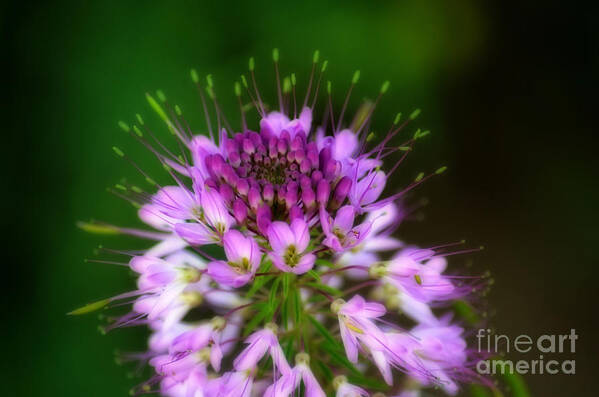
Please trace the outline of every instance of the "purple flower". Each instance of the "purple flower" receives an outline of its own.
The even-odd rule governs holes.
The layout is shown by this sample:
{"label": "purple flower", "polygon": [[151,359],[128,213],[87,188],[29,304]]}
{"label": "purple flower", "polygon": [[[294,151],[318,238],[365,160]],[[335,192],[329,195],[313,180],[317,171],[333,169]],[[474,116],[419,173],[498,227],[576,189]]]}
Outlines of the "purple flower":
{"label": "purple flower", "polygon": [[384,315],[387,311],[382,304],[374,302],[366,302],[360,295],[356,295],[347,302],[340,299],[334,301],[331,306],[332,311],[338,314],[341,338],[348,358],[351,362],[357,363],[358,357],[358,352],[362,343],[367,348],[372,356],[375,363],[381,372],[385,380],[388,384],[392,384],[391,370],[388,356],[390,352],[386,340],[385,334],[376,325],[373,320]]}
{"label": "purple flower", "polygon": [[387,267],[387,277],[394,286],[410,295],[416,300],[427,303],[432,301],[445,300],[451,296],[455,289],[454,285],[449,279],[442,275],[447,263],[445,259],[441,257],[431,257],[424,251],[426,262],[421,263],[421,259],[423,255],[423,250],[411,250],[400,254],[391,260]]}
{"label": "purple flower", "polygon": [[408,373],[424,385],[439,385],[450,395],[456,394],[458,388],[455,380],[464,375],[467,356],[466,343],[462,336],[463,328],[442,323],[436,326],[428,326],[424,325],[418,326],[411,330],[409,335],[400,333],[391,333],[387,335],[391,348],[398,352],[402,352],[402,356],[409,364]]}
{"label": "purple flower", "polygon": [[237,357],[233,363],[234,367],[238,371],[245,371],[255,367],[268,351],[273,361],[273,368],[284,375],[290,371],[290,367],[286,360],[275,333],[277,329],[276,325],[269,323],[263,329],[253,333],[245,341],[248,345]]}
{"label": "purple flower", "polygon": [[[249,60],[249,75],[240,76],[249,96],[245,97],[240,83],[234,87],[241,110],[241,129],[231,128],[217,99],[211,76],[206,77],[207,88],[193,70],[192,79],[202,94],[205,87],[212,107],[201,97],[207,115],[207,134],[194,136],[178,107],[173,108],[160,91],[157,100],[148,93],[147,100],[173,134],[181,151],[173,152],[148,132],[152,139],[144,137],[145,125],[140,116],[131,131],[156,155],[173,181],[149,193],[126,183],[116,185],[116,193],[139,208],[138,216],[151,230],[82,223],[83,229],[103,233],[131,235],[150,241],[146,249],[133,251],[102,250],[114,255],[124,254],[138,276],[136,289],[73,311],[78,315],[95,309],[133,303],[132,311],[119,317],[108,316],[106,330],[144,324],[151,330],[148,352],[125,356],[155,367],[155,376],[132,391],[136,394],[155,393],[173,397],[284,397],[302,393],[308,397],[325,397],[324,389],[336,392],[337,397],[361,397],[369,395],[357,376],[352,385],[343,374],[347,368],[329,356],[342,344],[349,361],[366,374],[376,367],[387,384],[393,384],[393,368],[410,376],[409,389],[400,391],[407,397],[414,387],[440,385],[447,393],[456,393],[458,380],[470,380],[466,364],[473,358],[464,341],[461,328],[451,325],[440,304],[472,292],[472,286],[445,274],[446,256],[469,251],[445,252],[451,243],[425,250],[406,246],[391,234],[413,210],[403,195],[443,169],[426,176],[422,173],[406,187],[383,198],[388,179],[423,134],[420,130],[400,147],[392,139],[417,115],[400,124],[398,116],[382,140],[367,132],[371,125],[373,109],[389,86],[385,82],[375,102],[366,102],[350,123],[344,117],[350,95],[360,76],[356,71],[339,117],[334,116],[332,96],[326,101],[325,116],[313,125],[312,115],[323,113],[315,108],[326,63],[319,65],[317,52],[314,57],[313,71],[303,100],[297,97],[295,75],[279,75],[278,50],[273,52],[277,82],[277,102],[263,101],[254,73],[255,61]],[[397,315],[406,316],[418,323],[411,332],[404,332],[395,322]],[[252,102],[261,121],[250,126],[247,107]],[[320,384],[328,370],[336,375],[331,384]],[[313,374],[307,352],[311,353],[313,363],[322,364]],[[296,364],[292,369],[285,358],[294,356]],[[346,302],[341,297],[358,292],[370,300],[356,294]],[[131,133],[128,123],[120,122],[122,128]],[[149,182],[153,179],[139,168]],[[126,157],[117,147],[116,154]]]}
{"label": "purple flower", "polygon": [[336,390],[336,397],[367,397],[370,395],[363,388],[350,384],[345,376],[341,375],[333,379],[333,385]]}
{"label": "purple flower", "polygon": [[306,250],[310,241],[309,229],[307,223],[301,219],[294,219],[290,225],[284,222],[276,221],[269,226],[267,234],[272,250],[269,255],[276,267],[285,272],[291,272],[297,274],[302,274],[313,268],[316,256]]}
{"label": "purple flower", "polygon": [[299,388],[300,382],[303,382],[305,389],[304,395],[307,397],[324,397],[326,396],[320,385],[309,367],[309,356],[305,353],[298,353],[296,356],[296,366],[285,373],[266,390],[264,397],[287,397],[295,394],[295,390]]}
{"label": "purple flower", "polygon": [[211,262],[208,266],[208,275],[217,282],[224,285],[238,288],[248,283],[254,276],[261,262],[262,254],[258,245],[254,239],[250,236],[246,237],[237,230],[229,230],[224,234],[223,241],[224,248],[227,258],[227,262],[223,261],[217,261]]}
{"label": "purple flower", "polygon": [[201,222],[195,223],[179,223],[175,225],[175,231],[184,239],[193,245],[199,245],[212,244],[220,242],[224,233],[233,225],[234,219],[229,213],[224,201],[220,194],[216,190],[210,189],[200,192],[200,198],[201,212],[197,215]]}
{"label": "purple flower", "polygon": [[326,235],[323,244],[336,252],[340,252],[354,247],[361,243],[367,236],[370,230],[370,223],[366,222],[355,227],[353,227],[355,216],[355,208],[349,204],[340,208],[337,212],[335,219],[332,219],[323,207],[321,207],[320,214],[320,219],[323,231]]}

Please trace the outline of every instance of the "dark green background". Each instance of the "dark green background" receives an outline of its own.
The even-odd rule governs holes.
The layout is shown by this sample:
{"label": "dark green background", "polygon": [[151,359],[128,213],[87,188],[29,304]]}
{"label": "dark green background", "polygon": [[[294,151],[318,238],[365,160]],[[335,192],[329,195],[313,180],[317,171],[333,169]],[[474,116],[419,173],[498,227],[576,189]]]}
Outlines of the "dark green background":
{"label": "dark green background", "polygon": [[189,67],[213,74],[219,95],[231,119],[237,120],[231,84],[246,69],[248,56],[256,55],[260,80],[266,94],[274,92],[270,49],[280,47],[282,69],[295,72],[304,85],[314,48],[328,60],[338,103],[355,68],[362,70],[362,79],[354,97],[353,111],[362,97],[372,97],[384,79],[391,79],[391,89],[377,112],[374,127],[382,131],[398,110],[406,113],[419,106],[424,111],[417,125],[433,130],[392,182],[398,188],[421,171],[447,165],[450,171],[416,192],[430,200],[424,221],[402,226],[400,237],[413,243],[431,244],[462,239],[488,247],[483,253],[454,260],[454,266],[462,266],[470,259],[481,272],[490,269],[497,281],[487,304],[492,309],[491,323],[501,333],[538,335],[578,331],[577,376],[528,376],[528,383],[536,396],[563,395],[586,392],[597,366],[596,320],[598,170],[596,163],[597,34],[594,11],[547,2],[473,1],[421,1],[173,2],[161,1],[6,3],[2,8],[4,85],[3,133],[5,227],[3,297],[4,394],[14,396],[123,396],[140,379],[127,379],[125,369],[113,362],[114,349],[144,349],[144,330],[121,330],[102,337],[96,330],[97,316],[67,317],[64,313],[84,303],[130,289],[134,284],[126,269],[82,262],[100,242],[114,248],[142,248],[141,241],[87,235],[74,227],[77,220],[94,218],[121,224],[136,224],[134,209],[104,191],[124,176],[141,183],[131,168],[112,153],[111,146],[118,145],[147,168],[156,169],[154,158],[116,127],[116,120],[131,120],[138,111],[154,124],[165,141],[170,137],[149,110],[143,94],[161,87],[198,128],[202,128],[198,100],[188,76]]}

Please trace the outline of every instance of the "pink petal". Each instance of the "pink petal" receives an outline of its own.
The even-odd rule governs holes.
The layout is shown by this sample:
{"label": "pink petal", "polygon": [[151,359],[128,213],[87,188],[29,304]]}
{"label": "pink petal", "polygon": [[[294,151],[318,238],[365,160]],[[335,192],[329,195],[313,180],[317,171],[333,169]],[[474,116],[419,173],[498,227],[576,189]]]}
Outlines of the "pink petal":
{"label": "pink petal", "polygon": [[295,244],[295,237],[291,229],[287,223],[279,221],[274,221],[276,222],[272,222],[268,229],[267,235],[268,235],[269,242],[274,251],[279,253],[283,253],[290,244]]}

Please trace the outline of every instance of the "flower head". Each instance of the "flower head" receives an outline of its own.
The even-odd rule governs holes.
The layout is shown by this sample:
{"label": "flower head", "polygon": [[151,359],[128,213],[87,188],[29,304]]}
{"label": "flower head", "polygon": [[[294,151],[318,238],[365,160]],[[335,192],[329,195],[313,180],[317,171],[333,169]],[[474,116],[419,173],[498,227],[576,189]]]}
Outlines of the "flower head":
{"label": "flower head", "polygon": [[[466,374],[470,355],[462,336],[462,329],[439,314],[438,304],[467,296],[481,279],[466,283],[446,274],[447,256],[468,251],[447,251],[451,244],[425,249],[407,247],[392,234],[411,211],[404,204],[405,194],[431,177],[443,172],[443,167],[428,175],[420,174],[404,188],[384,196],[391,175],[418,140],[427,134],[418,130],[399,147],[393,140],[416,117],[417,111],[401,124],[399,114],[383,139],[367,132],[376,103],[389,87],[384,83],[375,102],[367,101],[349,124],[344,120],[349,93],[338,118],[334,115],[331,95],[320,123],[313,120],[326,62],[320,64],[317,52],[305,99],[298,101],[295,73],[280,79],[277,49],[273,54],[277,76],[278,109],[272,110],[262,99],[254,76],[255,60],[250,59],[248,76],[234,86],[241,110],[241,128],[232,128],[223,116],[210,74],[203,88],[196,71],[192,71],[192,81],[197,85],[205,106],[204,88],[213,103],[214,118],[206,107],[208,131],[194,136],[178,105],[173,108],[160,90],[157,99],[148,94],[146,99],[176,139],[183,152],[174,154],[149,131],[140,115],[132,129],[122,121],[121,127],[135,136],[156,155],[173,181],[162,187],[136,165],[155,191],[147,192],[137,186],[118,184],[119,195],[136,205],[140,219],[153,230],[120,227],[104,224],[82,224],[84,230],[128,234],[154,242],[146,251],[105,251],[130,257],[128,265],[138,276],[136,289],[79,309],[74,314],[132,301],[132,311],[111,320],[104,330],[146,324],[152,332],[148,352],[133,356],[154,368],[156,374],[132,393],[155,392],[174,397],[212,397],[289,396],[302,391],[308,397],[322,397],[333,393],[340,397],[366,397],[374,388],[399,393],[395,377],[410,376],[410,386],[401,396],[423,387],[440,385],[449,394],[458,388],[456,373]],[[372,369],[380,371],[382,381],[365,382],[355,375],[351,384],[345,374]],[[261,121],[248,126],[248,104],[252,105]],[[358,71],[352,79],[352,89],[361,76]],[[408,333],[411,321],[418,323]],[[117,147],[115,154],[126,157]],[[153,140],[145,139],[146,130]]]}

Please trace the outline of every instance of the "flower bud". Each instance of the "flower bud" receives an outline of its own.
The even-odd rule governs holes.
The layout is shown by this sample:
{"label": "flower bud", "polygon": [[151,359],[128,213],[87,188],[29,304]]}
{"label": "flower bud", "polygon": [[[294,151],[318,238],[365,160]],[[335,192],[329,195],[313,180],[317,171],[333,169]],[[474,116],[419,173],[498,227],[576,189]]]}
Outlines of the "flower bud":
{"label": "flower bud", "polygon": [[234,167],[238,167],[241,163],[241,158],[239,152],[235,151],[228,153],[228,160],[230,164]]}
{"label": "flower bud", "polygon": [[329,184],[326,180],[322,179],[318,182],[316,193],[316,199],[318,203],[322,205],[326,205],[329,199],[330,193],[330,186]]}
{"label": "flower bud", "polygon": [[335,188],[331,205],[331,209],[336,209],[340,207],[343,203],[347,197],[352,185],[352,182],[350,178],[345,176],[340,179]]}
{"label": "flower bud", "polygon": [[298,205],[295,205],[291,207],[289,211],[289,220],[290,222],[294,220],[295,219],[304,219],[304,214],[303,212]]}
{"label": "flower bud", "polygon": [[234,193],[232,188],[227,184],[221,184],[219,188],[219,192],[224,201],[228,204],[232,201],[234,197]]}
{"label": "flower bud", "polygon": [[315,202],[316,196],[313,189],[309,186],[307,187],[302,187],[302,201],[304,205],[307,210],[311,210],[314,209],[316,201]]}
{"label": "flower bud", "polygon": [[262,202],[260,192],[257,188],[253,187],[251,187],[248,193],[248,201],[250,205],[250,207],[255,211]]}
{"label": "flower bud", "polygon": [[237,191],[240,195],[247,195],[249,190],[249,185],[246,179],[240,178],[239,178],[235,186]]}
{"label": "flower bud", "polygon": [[243,151],[249,155],[253,154],[255,151],[255,146],[253,142],[249,138],[245,138],[243,141],[242,147]]}
{"label": "flower bud", "polygon": [[273,186],[269,183],[263,187],[263,191],[262,192],[263,198],[267,203],[272,204],[275,194]]}
{"label": "flower bud", "polygon": [[322,149],[319,154],[319,161],[321,166],[324,166],[331,158],[331,151],[329,147],[326,147]]}
{"label": "flower bud", "polygon": [[302,173],[306,173],[312,168],[310,160],[306,159],[303,159],[300,164],[300,172]]}
{"label": "flower bud", "polygon": [[248,209],[246,205],[243,201],[242,199],[238,198],[233,203],[233,214],[238,223],[240,223],[240,224],[244,222],[246,218],[248,213]]}

